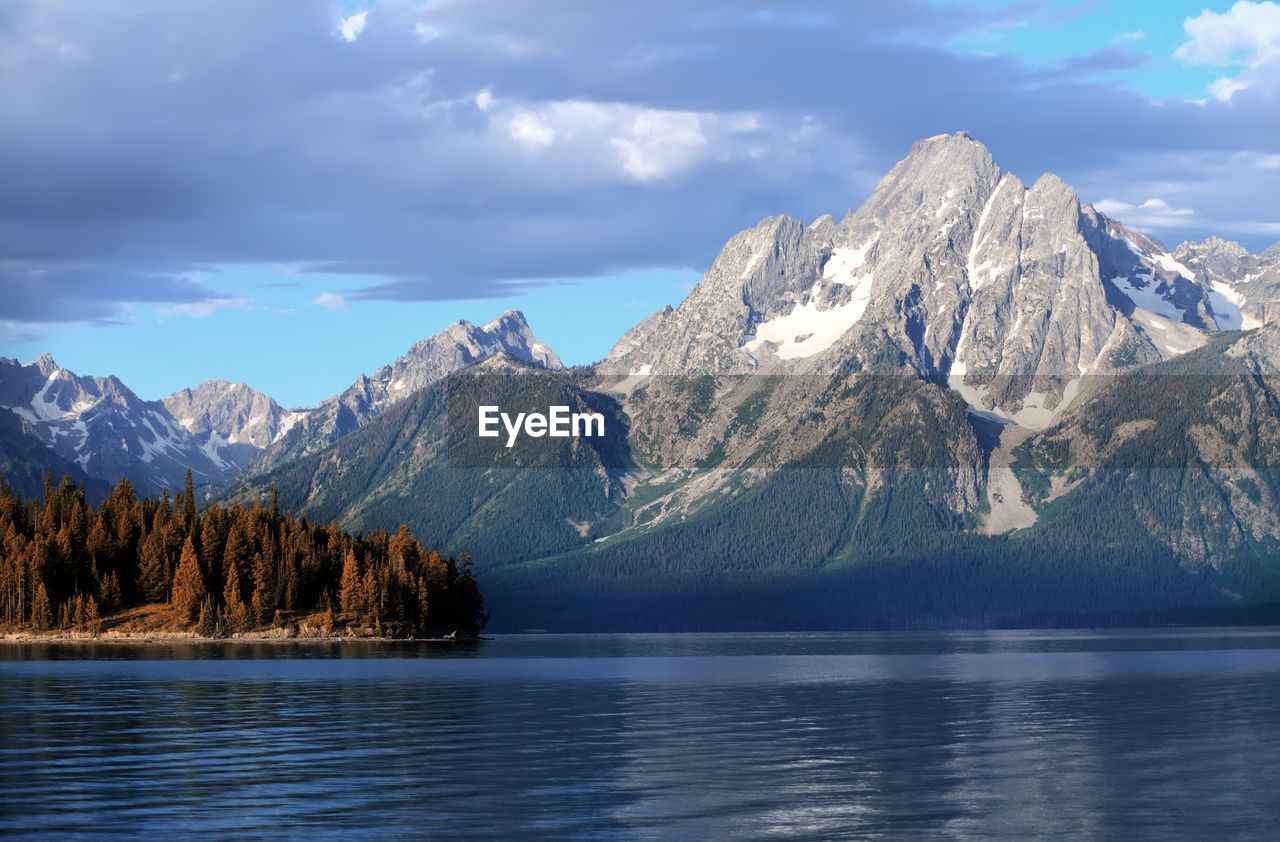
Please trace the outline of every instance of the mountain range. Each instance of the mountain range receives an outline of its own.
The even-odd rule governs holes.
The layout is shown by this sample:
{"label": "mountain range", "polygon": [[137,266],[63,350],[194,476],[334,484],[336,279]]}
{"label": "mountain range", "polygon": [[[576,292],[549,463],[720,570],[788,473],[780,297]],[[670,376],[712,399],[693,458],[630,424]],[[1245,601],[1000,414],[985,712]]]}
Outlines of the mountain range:
{"label": "mountain range", "polygon": [[[1216,238],[1173,248],[1104,216],[1051,173],[1029,186],[998,167],[983,144],[963,132],[919,140],[859,209],[839,220],[772,217],[730,239],[689,297],[632,327],[594,366],[566,368],[514,310],[479,328],[461,321],[312,409],[287,410],[246,386],[213,381],[154,402],[142,402],[117,379],[80,378],[44,357],[28,365],[0,362],[0,403],[18,423],[1,427],[5,478],[29,487],[47,464],[90,482],[129,476],[143,491],[178,488],[188,465],[209,494],[248,501],[277,490],[282,506],[356,530],[409,524],[426,543],[472,554],[499,627],[584,629],[841,627],[858,623],[985,623],[1020,617],[1244,605],[1280,601],[1280,244],[1258,255]],[[548,396],[604,414],[620,434],[597,441],[539,442],[541,463],[474,448],[457,405],[476,389],[508,406],[531,407]]]}

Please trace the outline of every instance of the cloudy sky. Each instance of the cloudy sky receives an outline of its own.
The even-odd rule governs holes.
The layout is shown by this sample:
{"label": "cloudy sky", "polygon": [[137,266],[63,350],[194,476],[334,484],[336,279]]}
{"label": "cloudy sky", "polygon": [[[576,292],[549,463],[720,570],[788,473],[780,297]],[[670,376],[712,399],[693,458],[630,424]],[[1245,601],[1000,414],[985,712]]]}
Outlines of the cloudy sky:
{"label": "cloudy sky", "polygon": [[1217,234],[1259,250],[1280,239],[1280,7],[1272,2],[1058,0],[833,2],[415,0],[0,0],[0,353],[26,361],[45,351],[79,374],[116,374],[148,400],[209,378],[242,380],[289,405],[314,404],[457,318],[482,323],[513,306],[525,310],[536,333],[571,363],[599,359],[621,332],[661,305],[679,302],[729,236],[768,215],[784,213],[806,220],[856,207],[917,137],[968,129],[1025,182],[1055,171],[1104,211],[1169,243]]}

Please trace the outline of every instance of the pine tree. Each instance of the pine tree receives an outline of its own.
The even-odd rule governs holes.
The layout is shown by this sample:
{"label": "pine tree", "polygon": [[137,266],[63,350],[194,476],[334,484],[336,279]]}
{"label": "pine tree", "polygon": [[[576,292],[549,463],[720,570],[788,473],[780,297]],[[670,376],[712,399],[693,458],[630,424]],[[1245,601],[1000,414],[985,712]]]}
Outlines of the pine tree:
{"label": "pine tree", "polygon": [[118,577],[115,571],[110,571],[103,577],[100,591],[102,598],[102,609],[109,612],[120,608],[122,604],[122,597]]}
{"label": "pine tree", "polygon": [[191,467],[187,467],[184,491],[184,518],[188,527],[194,522],[197,514]]}
{"label": "pine tree", "polygon": [[35,628],[41,630],[50,628],[53,623],[53,617],[48,595],[43,579],[38,579],[32,606],[31,621]]}
{"label": "pine tree", "polygon": [[101,632],[102,625],[100,612],[98,604],[96,600],[90,596],[85,598],[84,619],[85,627],[87,631],[96,636]]}
{"label": "pine tree", "polygon": [[330,634],[333,630],[336,623],[336,618],[334,614],[331,601],[326,600],[326,606],[321,618],[321,629],[324,634]]}
{"label": "pine tree", "polygon": [[362,609],[361,613],[371,616],[376,623],[382,614],[382,592],[374,569],[371,565],[366,568],[361,584]]}
{"label": "pine tree", "polygon": [[161,513],[157,512],[153,527],[139,545],[139,585],[144,595],[149,601],[156,602],[166,601],[166,591],[169,584],[163,534],[164,525],[161,521]]}
{"label": "pine tree", "polygon": [[256,622],[260,624],[265,623],[270,616],[274,607],[274,565],[265,558],[262,553],[255,553],[253,568],[254,589],[251,604],[252,614]]}
{"label": "pine tree", "polygon": [[211,596],[206,596],[200,605],[199,615],[195,630],[199,634],[206,637],[213,637],[217,632],[217,608]]}
{"label": "pine tree", "polygon": [[207,591],[193,544],[189,536],[184,543],[178,566],[174,578],[171,603],[178,613],[179,621],[185,625],[191,623],[197,619],[201,604],[205,599]]}
{"label": "pine tree", "polygon": [[225,533],[220,529],[221,511],[215,504],[208,507],[199,521],[200,535],[199,543],[200,549],[200,560],[207,577],[206,582],[215,593],[223,587],[222,564],[223,546],[225,542]]}
{"label": "pine tree", "polygon": [[339,598],[341,611],[345,614],[354,615],[362,613],[365,609],[365,595],[363,591],[358,565],[354,551],[349,549],[345,559],[340,584]]}
{"label": "pine tree", "polygon": [[229,631],[240,631],[248,628],[249,622],[248,614],[241,591],[239,568],[236,558],[228,554],[228,568],[226,572],[226,581],[223,594],[223,599],[226,611],[226,615]]}

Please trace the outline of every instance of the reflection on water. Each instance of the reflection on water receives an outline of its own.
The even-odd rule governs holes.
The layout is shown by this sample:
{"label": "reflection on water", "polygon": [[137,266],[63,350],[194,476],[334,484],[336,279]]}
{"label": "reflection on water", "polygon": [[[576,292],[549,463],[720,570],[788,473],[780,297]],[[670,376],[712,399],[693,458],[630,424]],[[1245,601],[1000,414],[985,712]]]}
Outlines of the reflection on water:
{"label": "reflection on water", "polygon": [[201,834],[218,836],[347,835],[501,839],[668,838],[1131,839],[1274,838],[1280,811],[1280,632],[1264,630],[1157,631],[1117,633],[1028,633],[507,637],[467,648],[404,643],[270,646],[176,645],[170,647],[5,645],[0,655],[0,831],[47,835]]}

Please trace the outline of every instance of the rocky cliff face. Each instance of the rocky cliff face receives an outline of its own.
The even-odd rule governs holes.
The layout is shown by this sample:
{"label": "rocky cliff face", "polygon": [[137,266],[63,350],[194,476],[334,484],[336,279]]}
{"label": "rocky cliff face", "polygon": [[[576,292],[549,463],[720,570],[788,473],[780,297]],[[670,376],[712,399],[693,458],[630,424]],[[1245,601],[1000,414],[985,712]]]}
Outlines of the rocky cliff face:
{"label": "rocky cliff face", "polygon": [[412,346],[404,356],[380,368],[371,376],[362,375],[345,391],[300,414],[297,423],[258,456],[248,470],[251,475],[259,474],[304,455],[317,452],[358,429],[395,403],[459,370],[500,353],[528,362],[547,370],[559,370],[564,367],[554,351],[535,338],[522,312],[511,310],[479,328],[464,319]]}
{"label": "rocky cliff face", "polygon": [[269,445],[286,432],[302,417],[303,413],[285,410],[270,397],[241,383],[234,384],[220,380],[209,380],[193,388],[181,389],[161,401],[178,423],[194,435],[213,433],[224,437],[232,444],[246,444],[260,449]]}
{"label": "rocky cliff face", "polygon": [[1173,256],[1195,272],[1196,276],[1208,290],[1211,304],[1220,316],[1216,321],[1221,329],[1250,329],[1280,318],[1280,243],[1257,255],[1251,254],[1238,243],[1211,237],[1199,243],[1183,243],[1175,249]]}
{"label": "rocky cliff face", "polygon": [[211,380],[192,388],[180,390],[161,401],[178,424],[191,434],[203,452],[220,461],[235,466],[232,475],[247,466],[258,453],[279,439],[300,420],[306,416],[306,412],[285,410],[271,398],[241,383]]}
{"label": "rocky cliff face", "polygon": [[1206,334],[1257,320],[1240,309],[1265,317],[1267,305],[1248,302],[1248,290],[1258,288],[1259,260],[1220,243],[1199,251],[1186,245],[1175,256],[1150,237],[1127,229],[1087,206],[1057,176],[1045,175],[1028,188],[1015,176],[1001,171],[983,145],[964,132],[920,140],[860,208],[838,223],[825,216],[807,226],[782,215],[732,237],[699,285],[678,308],[657,313],[622,337],[605,364],[618,373],[660,374],[777,372],[811,374],[847,370],[912,373],[946,380],[976,410],[1032,427],[1043,427],[1078,392],[1080,376],[1111,373],[1184,353],[1203,344]]}

